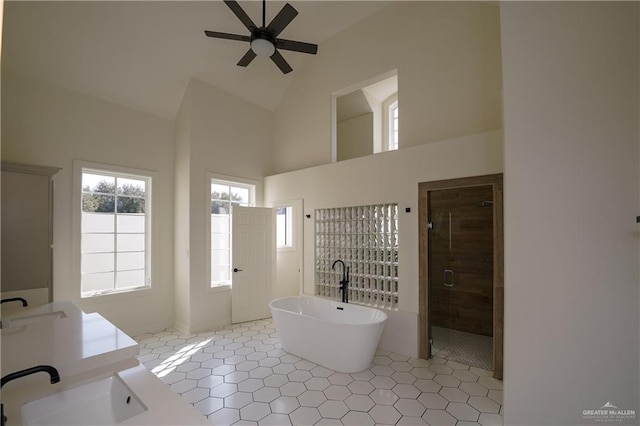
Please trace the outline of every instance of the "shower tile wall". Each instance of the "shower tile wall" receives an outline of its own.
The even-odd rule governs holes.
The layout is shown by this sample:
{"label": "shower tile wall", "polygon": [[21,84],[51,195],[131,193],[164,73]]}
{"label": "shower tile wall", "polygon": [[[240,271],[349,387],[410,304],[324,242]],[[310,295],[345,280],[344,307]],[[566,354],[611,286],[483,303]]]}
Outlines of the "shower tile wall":
{"label": "shower tile wall", "polygon": [[[492,186],[481,186],[431,192],[430,198],[431,212],[434,229],[431,233],[430,247],[431,257],[430,272],[432,276],[430,297],[432,325],[439,326],[470,333],[493,336],[493,221],[491,204],[485,202],[492,200]],[[445,269],[454,270],[454,287],[443,286],[443,274]],[[449,229],[449,212],[451,212],[451,221]]]}

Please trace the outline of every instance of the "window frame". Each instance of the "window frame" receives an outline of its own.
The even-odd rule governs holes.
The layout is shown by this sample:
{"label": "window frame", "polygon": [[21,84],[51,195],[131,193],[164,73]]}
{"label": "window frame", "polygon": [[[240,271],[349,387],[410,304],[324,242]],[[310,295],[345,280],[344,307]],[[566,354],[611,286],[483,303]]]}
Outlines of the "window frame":
{"label": "window frame", "polygon": [[[153,249],[152,245],[153,237],[153,184],[156,172],[148,170],[125,167],[106,164],[75,160],[73,164],[73,201],[72,216],[73,228],[72,232],[73,242],[72,246],[73,258],[74,289],[72,299],[78,301],[84,301],[119,298],[128,298],[134,295],[153,290]],[[82,287],[82,208],[83,190],[82,183],[83,173],[89,173],[128,179],[146,180],[145,195],[145,219],[144,284],[140,286],[83,294]],[[115,256],[118,251],[114,251]]]}
{"label": "window frame", "polygon": [[[206,254],[205,269],[205,283],[208,290],[213,292],[230,290],[232,286],[232,274],[229,284],[223,284],[213,285],[211,272],[212,264],[212,251],[211,208],[211,186],[213,183],[249,189],[249,207],[256,207],[256,196],[258,185],[257,181],[218,174],[206,172],[205,189],[206,193],[205,198],[205,240]],[[231,221],[232,213],[230,210],[229,233],[229,251],[230,261],[232,261],[232,225]]]}

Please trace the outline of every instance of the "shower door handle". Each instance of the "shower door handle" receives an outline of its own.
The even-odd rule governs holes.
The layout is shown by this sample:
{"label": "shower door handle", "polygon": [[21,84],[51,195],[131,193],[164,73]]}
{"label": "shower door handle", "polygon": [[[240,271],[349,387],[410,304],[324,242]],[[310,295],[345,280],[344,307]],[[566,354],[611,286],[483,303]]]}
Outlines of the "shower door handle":
{"label": "shower door handle", "polygon": [[453,287],[454,285],[454,271],[449,269],[445,269],[447,270],[444,270],[444,276],[443,280],[444,282],[444,286],[449,287]]}

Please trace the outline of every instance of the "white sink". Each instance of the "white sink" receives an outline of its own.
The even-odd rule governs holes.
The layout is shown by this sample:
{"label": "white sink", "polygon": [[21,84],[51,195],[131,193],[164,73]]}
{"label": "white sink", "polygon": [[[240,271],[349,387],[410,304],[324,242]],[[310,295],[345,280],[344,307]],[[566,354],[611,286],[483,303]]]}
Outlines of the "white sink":
{"label": "white sink", "polygon": [[7,321],[3,323],[3,327],[6,328],[15,327],[30,324],[61,319],[68,317],[63,311],[59,310],[59,311],[48,312],[44,313],[24,316],[20,317],[12,318]]}
{"label": "white sink", "polygon": [[112,425],[120,423],[144,412],[148,409],[129,388],[117,374],[56,393],[27,403],[22,406],[22,415],[23,425]]}

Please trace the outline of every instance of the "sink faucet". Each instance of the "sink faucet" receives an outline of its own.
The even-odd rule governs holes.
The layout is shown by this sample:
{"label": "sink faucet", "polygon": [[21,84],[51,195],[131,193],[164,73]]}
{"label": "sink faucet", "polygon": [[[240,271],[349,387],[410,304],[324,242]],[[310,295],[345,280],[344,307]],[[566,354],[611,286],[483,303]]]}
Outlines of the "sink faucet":
{"label": "sink faucet", "polygon": [[[41,365],[29,368],[12,373],[8,374],[1,378],[0,387],[1,388],[10,381],[33,374],[39,372],[45,372],[49,374],[51,383],[54,384],[60,381],[59,373],[54,367],[46,365]],[[4,415],[4,409],[3,404],[0,404],[0,414],[1,426],[4,426],[7,420],[7,419]]]}
{"label": "sink faucet", "polygon": [[348,295],[349,273],[349,267],[346,267],[342,260],[336,260],[332,265],[332,269],[335,269],[335,265],[338,263],[341,263],[343,272],[342,280],[340,282],[340,290],[342,293],[342,303],[348,303]]}
{"label": "sink faucet", "polygon": [[19,301],[21,302],[23,307],[27,307],[28,305],[28,304],[27,300],[21,297],[15,297],[13,298],[8,298],[2,299],[0,300],[0,304],[8,302],[12,302]]}

